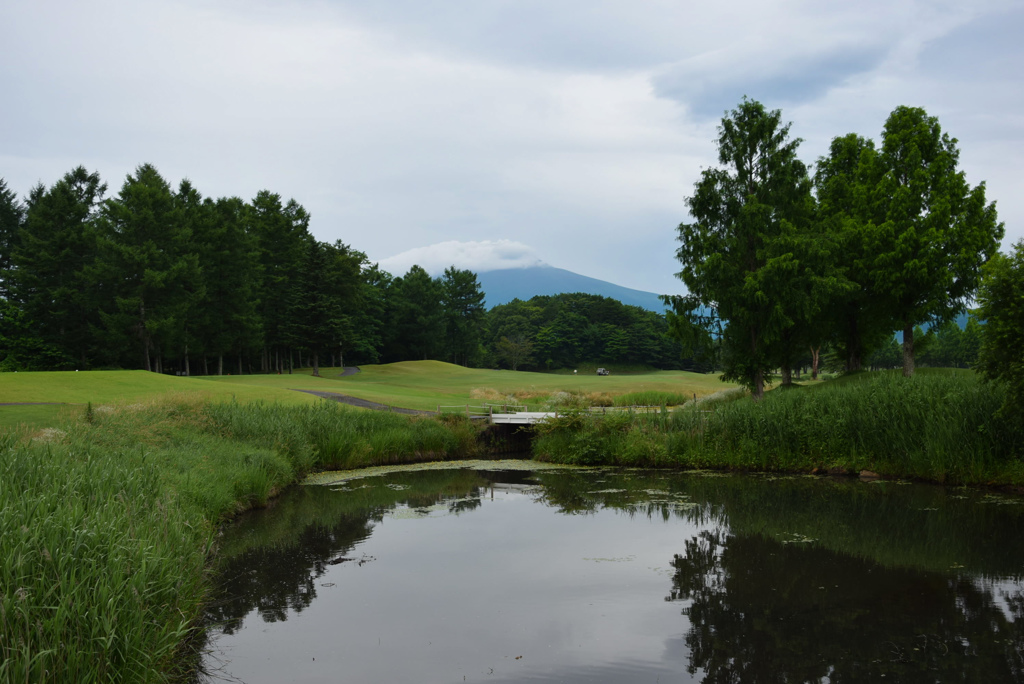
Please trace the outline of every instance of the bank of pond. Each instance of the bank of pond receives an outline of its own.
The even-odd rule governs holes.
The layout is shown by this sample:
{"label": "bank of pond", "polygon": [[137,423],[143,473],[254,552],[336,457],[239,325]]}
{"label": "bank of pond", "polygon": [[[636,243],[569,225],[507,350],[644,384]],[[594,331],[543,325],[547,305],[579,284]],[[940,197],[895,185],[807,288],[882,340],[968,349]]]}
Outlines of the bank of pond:
{"label": "bank of pond", "polygon": [[[478,426],[461,417],[408,417],[323,404],[309,407],[225,403],[206,404],[180,400],[153,404],[93,408],[59,426],[30,435],[8,433],[0,441],[0,681],[150,682],[186,679],[200,669],[204,624],[230,625],[238,616],[211,617],[212,567],[252,541],[219,536],[226,522],[244,510],[263,507],[310,472],[486,457]],[[699,469],[788,473],[873,471],[889,478],[915,478],[955,484],[1022,484],[1022,427],[997,413],[1002,401],[999,388],[965,374],[921,374],[909,380],[886,374],[769,394],[759,405],[742,399],[700,403],[683,409],[643,415],[570,413],[542,427],[533,438],[534,456],[550,465]],[[976,547],[998,528],[1019,534],[1017,506],[989,506],[984,491],[964,490],[984,513],[970,529],[961,526],[958,504],[936,516],[930,497],[953,498],[948,489],[932,489],[916,504],[879,494],[900,487],[891,482],[853,485],[851,503],[838,504],[820,478],[763,481],[757,497],[743,495],[745,478],[684,474],[686,499],[641,498],[628,477],[611,485],[571,484],[577,470],[565,475],[531,475],[526,487],[543,486],[543,498],[565,513],[589,513],[601,507],[663,517],[677,511],[718,523],[698,529],[691,543],[664,549],[670,566],[679,557],[719,564],[736,545],[792,550],[794,541],[814,540],[799,547],[888,567],[913,565],[944,579],[969,575],[1012,580],[1024,557],[1015,552],[998,568],[997,554]],[[428,471],[444,481],[439,491],[414,499],[416,483],[397,481],[382,487],[316,494],[300,487],[301,513],[280,502],[264,515],[279,546],[293,544],[310,526],[301,520],[326,516],[312,528],[329,529],[338,507],[359,505],[376,513],[358,513],[363,530],[387,507],[472,507],[483,486],[476,470]],[[831,531],[827,510],[850,510],[861,507],[859,522]],[[670,572],[694,573],[689,560]],[[321,564],[347,553],[340,545]],[[698,586],[672,590],[691,598]],[[1019,503],[1012,495],[1000,495],[999,502]]]}

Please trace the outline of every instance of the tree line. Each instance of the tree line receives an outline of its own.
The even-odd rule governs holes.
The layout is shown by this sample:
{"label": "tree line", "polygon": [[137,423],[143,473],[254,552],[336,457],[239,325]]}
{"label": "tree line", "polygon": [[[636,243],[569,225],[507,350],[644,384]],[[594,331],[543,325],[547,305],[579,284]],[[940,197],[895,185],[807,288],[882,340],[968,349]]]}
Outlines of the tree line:
{"label": "tree line", "polygon": [[186,179],[173,188],[152,165],[144,164],[127,176],[117,194],[109,197],[99,174],[78,166],[48,187],[38,184],[22,203],[0,178],[0,370],[139,368],[186,375],[291,371],[295,366],[348,365],[427,359],[470,365],[546,370],[590,361],[679,368],[681,345],[667,336],[664,316],[594,295],[564,295],[514,302],[487,311],[476,273],[451,267],[435,278],[418,265],[396,278],[346,243],[317,241],[310,232],[310,214],[298,203],[264,189],[249,202],[236,197],[206,198]]}
{"label": "tree line", "polygon": [[684,357],[681,342],[670,336],[666,316],[598,295],[576,293],[534,297],[527,301],[517,300],[491,308],[486,318],[484,343],[491,356],[491,365],[513,369],[545,370],[574,367],[586,362],[607,365],[647,366],[663,369],[710,370],[710,366]]}
{"label": "tree line", "polygon": [[726,377],[746,384],[759,399],[768,376],[779,368],[784,386],[809,354],[815,368],[823,348],[840,356],[845,371],[855,371],[892,344],[892,330],[902,330],[902,368],[910,376],[915,368],[915,340],[923,323],[942,327],[964,311],[979,286],[982,265],[995,255],[1004,232],[993,203],[986,202],[984,182],[971,188],[959,167],[957,140],[943,133],[938,121],[919,108],[897,107],[885,123],[879,144],[853,133],[833,139],[828,154],[818,160],[813,173],[796,155],[801,139],[789,137],[790,125],[782,123],[781,112],[746,98],[720,122],[717,167],[703,170],[686,205],[693,220],[678,227],[680,274],[691,295],[671,299],[670,326],[691,352],[717,356]]}
{"label": "tree line", "polygon": [[160,372],[215,374],[288,371],[298,364],[319,368],[319,363],[364,363],[415,358],[441,358],[465,364],[476,351],[484,300],[474,273],[451,268],[435,279],[416,266],[403,277],[394,277],[370,263],[365,254],[341,242],[318,242],[309,231],[310,215],[298,202],[264,190],[248,203],[236,197],[206,198],[186,179],[173,189],[152,165],[144,164],[128,175],[116,196],[104,198],[107,188],[97,173],[78,166],[49,187],[37,184],[22,203],[0,178],[0,370],[139,368]]}

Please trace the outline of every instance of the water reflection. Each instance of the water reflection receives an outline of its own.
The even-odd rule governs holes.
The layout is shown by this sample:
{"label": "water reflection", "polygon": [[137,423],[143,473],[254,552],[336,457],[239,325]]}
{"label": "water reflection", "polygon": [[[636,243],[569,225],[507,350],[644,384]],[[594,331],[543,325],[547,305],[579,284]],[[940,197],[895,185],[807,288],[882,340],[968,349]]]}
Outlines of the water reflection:
{"label": "water reflection", "polygon": [[216,639],[212,658],[224,661],[227,674],[249,681],[556,681],[845,682],[877,681],[952,682],[1024,680],[1023,597],[1020,582],[1024,558],[1020,499],[967,490],[810,479],[604,471],[530,472],[445,470],[405,472],[327,487],[298,487],[268,511],[248,517],[225,534],[219,566],[220,592],[208,615]]}
{"label": "water reflection", "polygon": [[920,572],[886,566],[808,545],[785,544],[757,536],[732,536],[718,529],[693,536],[673,562],[672,591],[666,600],[685,602],[682,612],[690,622],[685,641],[691,653],[688,673],[702,672],[702,682],[859,682],[888,680],[902,682],[1019,682],[1022,672],[1021,591],[1015,588],[1009,604],[999,601],[993,590],[966,576]]}

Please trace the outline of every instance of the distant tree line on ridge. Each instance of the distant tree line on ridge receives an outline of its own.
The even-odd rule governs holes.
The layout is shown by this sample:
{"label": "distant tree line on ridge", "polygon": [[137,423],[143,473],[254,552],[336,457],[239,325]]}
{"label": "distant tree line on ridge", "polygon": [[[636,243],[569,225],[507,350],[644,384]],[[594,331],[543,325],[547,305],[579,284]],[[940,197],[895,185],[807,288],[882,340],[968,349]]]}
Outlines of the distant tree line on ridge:
{"label": "distant tree line on ridge", "polygon": [[562,295],[509,303],[487,312],[476,274],[452,267],[436,278],[417,265],[398,278],[371,264],[365,254],[345,244],[320,242],[309,232],[310,216],[300,204],[263,190],[250,202],[235,197],[207,198],[186,179],[174,189],[152,165],[143,164],[127,177],[115,197],[105,197],[107,188],[98,175],[78,166],[48,188],[39,183],[22,203],[0,178],[0,370],[136,368],[191,375],[290,371],[294,366],[351,365],[434,358],[464,365],[550,370],[589,361],[677,368],[683,363],[679,341],[668,338],[665,316],[592,295]]}

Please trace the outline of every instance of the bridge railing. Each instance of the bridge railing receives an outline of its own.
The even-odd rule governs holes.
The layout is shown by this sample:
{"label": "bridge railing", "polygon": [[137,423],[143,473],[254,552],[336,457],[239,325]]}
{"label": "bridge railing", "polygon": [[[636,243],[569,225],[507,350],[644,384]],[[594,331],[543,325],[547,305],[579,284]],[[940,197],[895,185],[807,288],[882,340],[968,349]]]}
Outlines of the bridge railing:
{"label": "bridge railing", "polygon": [[468,405],[437,406],[437,414],[462,414],[469,417],[476,416],[489,416],[495,413],[492,406],[476,406]]}

